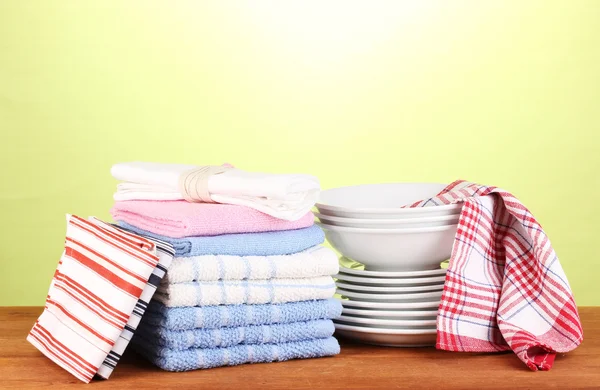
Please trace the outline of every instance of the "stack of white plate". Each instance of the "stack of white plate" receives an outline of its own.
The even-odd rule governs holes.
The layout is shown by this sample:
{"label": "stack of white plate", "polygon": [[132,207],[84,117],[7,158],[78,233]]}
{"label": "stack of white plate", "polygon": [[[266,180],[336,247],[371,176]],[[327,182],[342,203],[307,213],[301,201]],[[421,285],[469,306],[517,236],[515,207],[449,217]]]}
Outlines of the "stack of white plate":
{"label": "stack of white plate", "polygon": [[461,205],[448,205],[412,208],[401,208],[414,202],[433,197],[444,188],[445,184],[423,183],[394,183],[337,188],[322,192],[317,208],[319,212],[317,216],[330,244],[343,255],[339,274],[337,278],[337,292],[341,297],[344,309],[341,317],[336,320],[336,334],[371,344],[391,346],[427,346],[436,344],[436,318],[444,284],[446,270],[441,267],[441,263],[450,257],[453,242],[457,227]]}
{"label": "stack of white plate", "polygon": [[[435,344],[436,336],[436,318],[445,278],[445,269],[418,271],[369,271],[341,266],[337,279],[337,292],[341,297],[343,308],[342,316],[335,320],[336,333],[341,336],[376,345],[413,347],[418,346],[429,346]],[[342,259],[342,263],[348,263],[347,259]]]}

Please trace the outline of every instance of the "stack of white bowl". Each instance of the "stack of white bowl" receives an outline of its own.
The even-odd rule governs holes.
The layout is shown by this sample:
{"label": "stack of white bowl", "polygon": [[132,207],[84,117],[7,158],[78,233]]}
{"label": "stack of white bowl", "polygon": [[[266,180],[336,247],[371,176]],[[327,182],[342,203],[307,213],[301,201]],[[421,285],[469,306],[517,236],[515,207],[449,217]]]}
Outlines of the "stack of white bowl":
{"label": "stack of white bowl", "polygon": [[447,185],[432,183],[392,183],[344,187],[323,191],[317,204],[319,223],[324,230],[329,243],[342,254],[340,273],[336,276],[338,289],[344,308],[342,316],[336,322],[336,334],[371,344],[394,346],[426,346],[436,344],[436,318],[444,284],[446,270],[440,264],[450,257],[462,205],[448,205],[412,208],[401,207],[437,195]]}

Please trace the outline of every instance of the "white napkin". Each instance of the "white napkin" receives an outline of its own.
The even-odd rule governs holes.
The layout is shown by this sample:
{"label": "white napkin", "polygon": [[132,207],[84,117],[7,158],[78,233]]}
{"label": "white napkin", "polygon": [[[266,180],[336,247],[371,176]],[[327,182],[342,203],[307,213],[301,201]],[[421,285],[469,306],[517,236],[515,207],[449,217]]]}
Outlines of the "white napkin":
{"label": "white napkin", "polygon": [[[239,205],[249,207],[280,219],[293,221],[301,218],[313,207],[317,200],[320,189],[320,183],[315,176],[300,174],[271,174],[248,172],[237,169],[232,169],[220,174],[211,176],[208,181],[208,189],[214,202]],[[111,170],[112,176],[121,181],[114,196],[115,201],[136,200],[180,200],[184,199],[178,188],[179,178],[182,174],[195,168],[193,165],[169,164],[142,162],[128,162],[114,165]]]}

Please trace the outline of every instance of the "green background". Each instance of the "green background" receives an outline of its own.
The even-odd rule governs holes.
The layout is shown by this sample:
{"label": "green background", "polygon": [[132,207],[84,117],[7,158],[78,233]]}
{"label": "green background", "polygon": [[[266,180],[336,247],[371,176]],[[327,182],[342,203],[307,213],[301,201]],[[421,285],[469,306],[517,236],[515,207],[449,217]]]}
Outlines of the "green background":
{"label": "green background", "polygon": [[209,164],[229,162],[247,170],[317,174],[325,188],[351,184],[403,181],[450,181],[459,178],[500,186],[518,196],[544,226],[564,266],[579,305],[600,305],[596,251],[598,244],[600,144],[600,1],[404,1],[376,2],[198,1],[154,2],[28,1],[8,0],[0,2],[0,188],[1,242],[0,305],[42,305],[63,244],[66,212],[108,218],[116,182],[108,174],[112,163],[133,160]]}

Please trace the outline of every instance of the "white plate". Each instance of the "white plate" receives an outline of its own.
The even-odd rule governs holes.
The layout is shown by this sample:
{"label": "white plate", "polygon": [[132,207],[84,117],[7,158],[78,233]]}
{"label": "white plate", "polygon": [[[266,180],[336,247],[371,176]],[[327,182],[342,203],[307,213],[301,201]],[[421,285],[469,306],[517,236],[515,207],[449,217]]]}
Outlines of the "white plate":
{"label": "white plate", "polygon": [[358,325],[366,327],[396,329],[400,328],[405,329],[420,329],[425,328],[436,329],[436,320],[435,318],[427,320],[407,320],[383,319],[356,317],[343,315],[333,321],[336,323],[342,323],[348,325]]}
{"label": "white plate", "polygon": [[324,231],[328,242],[344,256],[365,265],[366,269],[378,271],[417,271],[439,269],[440,263],[450,258],[451,252],[458,226],[457,224],[424,228],[398,229],[375,229],[342,227],[316,222]]}
{"label": "white plate", "polygon": [[340,273],[363,277],[380,278],[410,278],[427,277],[444,276],[448,270],[444,268],[441,268],[429,270],[413,271],[377,271],[363,270],[364,266],[359,263],[353,261],[342,257],[339,261],[345,265],[350,265],[350,267],[346,266],[340,266]]}
{"label": "white plate", "polygon": [[399,311],[432,310],[437,310],[440,304],[440,301],[423,302],[408,302],[404,303],[388,302],[377,302],[357,301],[345,299],[339,299],[344,309],[349,308],[353,309],[372,310],[379,310],[399,312]]}
{"label": "white plate", "polygon": [[408,278],[404,279],[382,278],[375,278],[359,277],[342,274],[338,274],[333,276],[333,277],[346,282],[350,282],[355,285],[362,285],[400,287],[410,285],[415,286],[438,285],[438,284],[443,286],[445,281],[445,276],[432,277],[428,278]]}
{"label": "white plate", "polygon": [[450,215],[420,218],[390,219],[373,219],[351,218],[347,218],[324,215],[319,213],[313,213],[323,223],[335,226],[362,228],[372,228],[376,229],[395,228],[416,228],[440,226],[458,223],[460,213]]}
{"label": "white plate", "polygon": [[436,319],[438,313],[437,308],[434,310],[407,310],[403,311],[399,310],[394,311],[392,310],[380,310],[358,309],[344,307],[342,313],[342,314],[355,317],[361,317],[379,319],[392,319],[417,320]]}
{"label": "white plate", "polygon": [[398,294],[388,294],[366,293],[360,293],[339,288],[338,288],[336,293],[353,300],[372,302],[394,302],[399,303],[404,302],[408,303],[415,302],[439,302],[441,299],[442,291],[422,293]]}
{"label": "white plate", "polygon": [[369,344],[396,347],[414,347],[435,346],[437,335],[437,330],[395,329],[370,328],[341,324],[335,324],[335,335]]}
{"label": "white plate", "polygon": [[430,217],[448,215],[459,213],[462,208],[462,204],[457,204],[437,206],[408,208],[401,208],[416,202],[433,197],[446,187],[446,184],[432,183],[387,183],[383,184],[372,184],[344,187],[326,190],[321,192],[316,206],[320,213],[325,215],[348,218],[392,219]]}
{"label": "white plate", "polygon": [[427,292],[442,290],[444,286],[444,283],[430,285],[418,286],[403,286],[399,287],[393,286],[365,286],[352,283],[346,283],[338,281],[336,284],[338,287],[347,290],[358,292],[387,294],[402,293]]}

